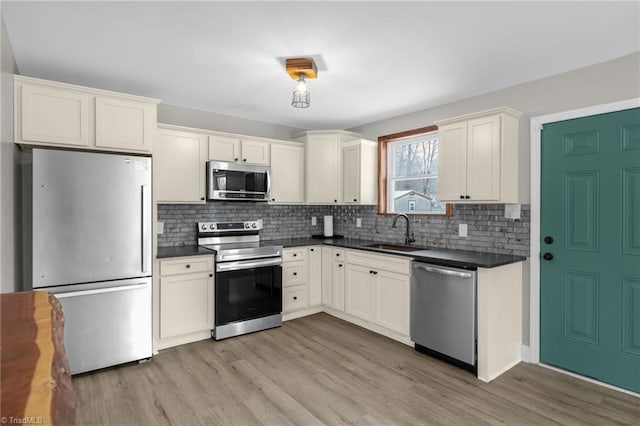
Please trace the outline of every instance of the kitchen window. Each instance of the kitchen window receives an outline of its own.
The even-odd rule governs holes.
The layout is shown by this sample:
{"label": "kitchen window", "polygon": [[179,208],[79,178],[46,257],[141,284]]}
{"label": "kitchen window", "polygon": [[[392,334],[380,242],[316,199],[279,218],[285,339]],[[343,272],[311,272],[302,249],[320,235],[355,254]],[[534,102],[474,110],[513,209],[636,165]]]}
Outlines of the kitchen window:
{"label": "kitchen window", "polygon": [[379,138],[380,161],[379,180],[379,201],[378,205],[379,213],[405,213],[418,214],[451,215],[451,206],[439,201],[438,194],[438,143],[437,126],[427,127],[385,136]]}

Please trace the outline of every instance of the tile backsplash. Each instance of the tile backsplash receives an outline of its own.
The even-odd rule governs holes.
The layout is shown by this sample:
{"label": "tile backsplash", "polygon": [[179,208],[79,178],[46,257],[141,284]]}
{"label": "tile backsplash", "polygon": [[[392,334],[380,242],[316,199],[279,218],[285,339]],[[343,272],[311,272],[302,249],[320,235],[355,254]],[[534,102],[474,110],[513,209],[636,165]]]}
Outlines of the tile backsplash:
{"label": "tile backsplash", "polygon": [[[176,205],[158,204],[158,221],[164,222],[164,233],[158,236],[158,246],[197,245],[196,221],[239,221],[263,219],[264,228],[261,233],[261,239],[284,239],[305,237],[323,232],[323,215],[332,215],[334,219],[334,233],[353,238],[394,243],[404,243],[405,221],[398,222],[398,228],[392,228],[393,215],[376,215],[376,206],[318,206],[253,204],[226,202],[216,202],[203,205]],[[417,246],[425,246],[527,256],[530,254],[530,205],[522,205],[521,220],[514,221],[504,218],[504,204],[482,204],[478,205],[454,205],[454,216],[411,216],[411,227]],[[468,224],[468,237],[458,237],[458,224]],[[317,226],[311,226],[311,217],[317,217]],[[356,218],[362,219],[362,227],[356,227]]]}

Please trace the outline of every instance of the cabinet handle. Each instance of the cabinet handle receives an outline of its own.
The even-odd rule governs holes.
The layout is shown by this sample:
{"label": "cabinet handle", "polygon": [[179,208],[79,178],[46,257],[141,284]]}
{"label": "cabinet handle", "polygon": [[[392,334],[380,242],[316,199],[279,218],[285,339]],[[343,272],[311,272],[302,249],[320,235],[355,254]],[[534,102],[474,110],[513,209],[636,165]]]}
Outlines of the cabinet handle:
{"label": "cabinet handle", "polygon": [[460,199],[464,199],[466,197],[464,195],[460,195]]}
{"label": "cabinet handle", "polygon": [[315,250],[312,248],[309,250],[312,252]]}
{"label": "cabinet handle", "polygon": [[343,264],[338,264],[339,267],[343,267]]}
{"label": "cabinet handle", "polygon": [[297,253],[293,253],[293,257],[297,257]]}
{"label": "cabinet handle", "polygon": [[205,200],[205,197],[202,197],[199,199],[204,200]]}
{"label": "cabinet handle", "polygon": [[357,202],[357,199],[354,198],[353,201],[356,202]]}
{"label": "cabinet handle", "polygon": [[213,277],[213,274],[211,273],[210,272],[209,277]]}
{"label": "cabinet handle", "polygon": [[234,160],[236,163],[239,159],[240,158],[234,158]]}
{"label": "cabinet handle", "polygon": [[297,272],[293,272],[293,276],[297,276]]}
{"label": "cabinet handle", "polygon": [[336,253],[336,256],[338,257],[341,255],[338,253]]}
{"label": "cabinet handle", "polygon": [[468,194],[467,196],[466,194],[465,199],[470,199],[471,198]]}
{"label": "cabinet handle", "polygon": [[192,265],[188,264],[187,263],[186,268],[190,268],[191,266]]}
{"label": "cabinet handle", "polygon": [[244,157],[243,162],[246,162],[248,160],[245,158]]}
{"label": "cabinet handle", "polygon": [[277,200],[274,198],[273,198],[270,200],[274,202]]}
{"label": "cabinet handle", "polygon": [[294,296],[293,299],[294,301],[297,300],[297,296]]}

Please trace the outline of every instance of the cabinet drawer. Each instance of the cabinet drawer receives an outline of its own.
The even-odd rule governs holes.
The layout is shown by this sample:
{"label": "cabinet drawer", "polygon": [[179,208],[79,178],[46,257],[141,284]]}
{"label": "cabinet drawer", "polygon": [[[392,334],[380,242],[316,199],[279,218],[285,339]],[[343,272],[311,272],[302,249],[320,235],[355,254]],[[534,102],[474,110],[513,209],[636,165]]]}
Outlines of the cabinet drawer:
{"label": "cabinet drawer", "polygon": [[283,286],[289,286],[299,284],[306,284],[306,262],[301,261],[299,262],[291,262],[283,264]]}
{"label": "cabinet drawer", "polygon": [[334,249],[336,248],[332,249],[332,256],[334,260],[339,260],[344,261],[345,259],[345,250],[343,249]]}
{"label": "cabinet drawer", "polygon": [[197,256],[199,257],[179,258],[160,261],[160,275],[169,275],[204,272],[213,272],[214,268],[214,256]]}
{"label": "cabinet drawer", "polygon": [[307,285],[299,285],[283,289],[283,311],[286,312],[304,308],[308,306],[307,297]]}
{"label": "cabinet drawer", "polygon": [[303,260],[306,259],[306,255],[307,251],[306,247],[301,247],[297,248],[289,248],[283,250],[283,262]]}
{"label": "cabinet drawer", "polygon": [[384,270],[409,275],[411,260],[409,259],[387,255],[380,255],[367,253],[363,251],[349,250],[347,253],[347,263],[359,265],[371,268],[373,270]]}

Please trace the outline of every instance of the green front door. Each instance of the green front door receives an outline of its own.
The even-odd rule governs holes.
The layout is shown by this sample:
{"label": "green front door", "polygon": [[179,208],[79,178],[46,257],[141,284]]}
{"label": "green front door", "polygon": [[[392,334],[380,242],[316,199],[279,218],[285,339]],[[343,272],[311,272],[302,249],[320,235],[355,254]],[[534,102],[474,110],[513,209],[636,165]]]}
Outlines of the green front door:
{"label": "green front door", "polygon": [[541,362],[640,393],[640,108],[627,110],[547,124],[542,129],[540,303],[540,356]]}

